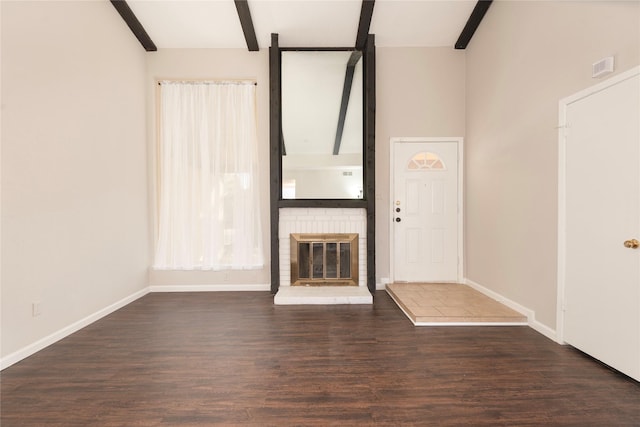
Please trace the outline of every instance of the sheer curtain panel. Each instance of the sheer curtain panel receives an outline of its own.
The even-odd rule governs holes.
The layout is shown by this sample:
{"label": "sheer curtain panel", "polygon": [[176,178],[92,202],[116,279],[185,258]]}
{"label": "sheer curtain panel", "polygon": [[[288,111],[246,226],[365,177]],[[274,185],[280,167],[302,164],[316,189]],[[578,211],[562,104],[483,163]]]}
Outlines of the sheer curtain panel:
{"label": "sheer curtain panel", "polygon": [[168,270],[213,270],[262,268],[264,263],[261,233],[261,221],[257,173],[257,140],[255,102],[255,83],[233,82],[180,82],[162,81],[160,85],[160,103],[158,161],[158,232],[154,268]]}

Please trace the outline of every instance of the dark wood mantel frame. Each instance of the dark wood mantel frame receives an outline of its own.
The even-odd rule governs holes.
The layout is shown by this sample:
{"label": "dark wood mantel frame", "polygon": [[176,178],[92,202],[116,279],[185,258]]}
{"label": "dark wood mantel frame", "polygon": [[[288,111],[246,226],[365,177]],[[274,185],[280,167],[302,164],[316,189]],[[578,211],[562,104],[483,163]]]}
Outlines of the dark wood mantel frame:
{"label": "dark wood mantel frame", "polygon": [[375,112],[376,108],[375,75],[375,36],[369,34],[362,49],[363,65],[363,162],[364,190],[363,199],[282,199],[282,153],[283,149],[282,130],[281,65],[281,51],[286,50],[312,51],[353,50],[352,48],[280,48],[278,41],[278,34],[272,34],[269,51],[270,89],[270,180],[271,250],[271,292],[275,294],[278,290],[280,284],[279,253],[279,209],[289,207],[324,208],[362,208],[366,210],[367,224],[367,285],[370,292],[374,293],[376,288],[375,267]]}

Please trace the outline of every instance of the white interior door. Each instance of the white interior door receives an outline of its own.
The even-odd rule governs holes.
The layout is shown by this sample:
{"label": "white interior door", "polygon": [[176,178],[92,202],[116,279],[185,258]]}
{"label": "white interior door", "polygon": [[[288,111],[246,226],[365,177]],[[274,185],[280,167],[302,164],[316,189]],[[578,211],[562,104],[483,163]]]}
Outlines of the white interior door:
{"label": "white interior door", "polygon": [[392,229],[393,239],[393,272],[395,281],[420,282],[458,282],[458,200],[458,158],[458,141],[427,142],[416,142],[396,141],[393,145],[393,172],[394,176]]}
{"label": "white interior door", "polygon": [[565,158],[565,226],[563,334],[564,341],[628,375],[640,380],[640,249],[626,248],[624,242],[640,238],[640,90],[638,74],[633,78],[629,78],[613,85],[578,98],[566,105]]}

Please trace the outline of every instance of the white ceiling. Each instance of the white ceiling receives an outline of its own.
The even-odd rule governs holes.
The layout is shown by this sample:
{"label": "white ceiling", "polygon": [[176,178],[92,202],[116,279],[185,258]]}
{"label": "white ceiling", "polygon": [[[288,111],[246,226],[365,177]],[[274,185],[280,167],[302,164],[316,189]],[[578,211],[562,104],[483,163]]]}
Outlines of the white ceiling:
{"label": "white ceiling", "polygon": [[[359,21],[361,0],[249,0],[248,2],[260,49],[270,47],[270,33],[278,33],[280,47],[354,47]],[[247,48],[233,0],[128,0],[128,4],[158,48]],[[475,5],[476,0],[376,0],[369,34],[376,34],[376,47],[440,46],[453,47]]]}

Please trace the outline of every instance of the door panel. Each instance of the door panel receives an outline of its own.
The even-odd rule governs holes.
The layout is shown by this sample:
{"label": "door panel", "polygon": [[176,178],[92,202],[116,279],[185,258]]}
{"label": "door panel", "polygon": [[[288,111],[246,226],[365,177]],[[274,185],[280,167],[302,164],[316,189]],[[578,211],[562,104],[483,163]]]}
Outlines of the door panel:
{"label": "door panel", "polygon": [[440,180],[433,180],[431,190],[431,213],[435,215],[440,215],[444,214],[444,199],[445,193],[444,182]]}
{"label": "door panel", "polygon": [[564,308],[564,341],[636,379],[640,379],[640,250],[627,248],[622,244],[626,239],[640,239],[640,175],[638,171],[640,156],[640,88],[637,76],[568,104],[566,110],[567,129],[565,138],[566,168],[565,212],[566,234]]}
{"label": "door panel", "polygon": [[398,281],[419,282],[458,281],[458,142],[396,142],[394,146],[394,196],[393,205],[394,279]]}

